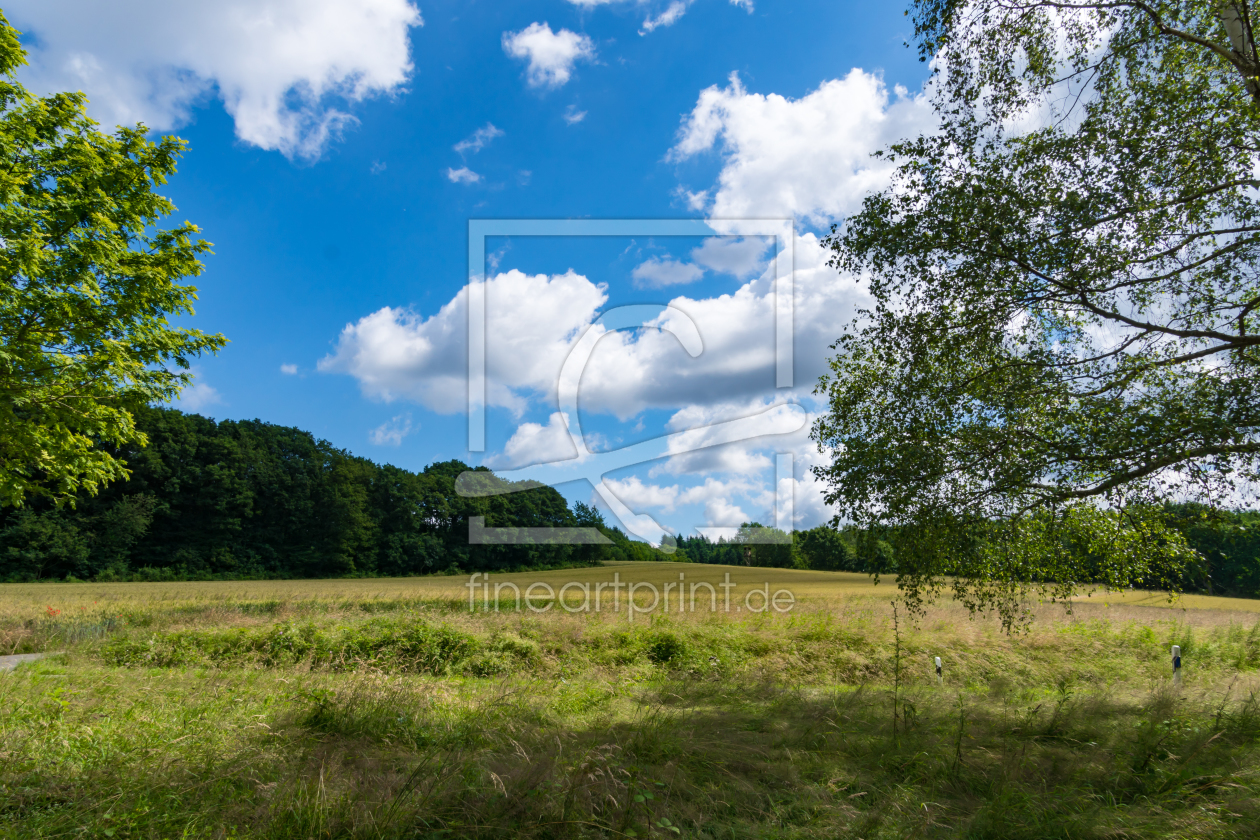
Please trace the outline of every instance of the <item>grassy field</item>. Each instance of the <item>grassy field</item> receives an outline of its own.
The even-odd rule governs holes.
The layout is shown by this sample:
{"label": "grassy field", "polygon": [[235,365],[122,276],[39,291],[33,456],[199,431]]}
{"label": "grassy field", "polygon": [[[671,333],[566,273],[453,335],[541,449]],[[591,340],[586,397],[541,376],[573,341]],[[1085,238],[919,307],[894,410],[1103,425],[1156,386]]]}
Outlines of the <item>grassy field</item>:
{"label": "grassy field", "polygon": [[[854,575],[661,563],[490,577],[487,588],[456,577],[369,580],[0,586],[0,652],[65,651],[0,676],[0,837],[149,838],[693,837],[698,838],[1065,837],[1254,837],[1260,834],[1260,601],[1097,592],[1065,609],[1042,604],[1030,633],[1011,636],[945,602],[913,624],[893,622],[894,585]],[[1180,643],[1185,664],[1182,684],[1171,685],[1168,650]],[[518,606],[512,585],[537,597]],[[940,685],[931,663],[935,655],[944,661]]]}

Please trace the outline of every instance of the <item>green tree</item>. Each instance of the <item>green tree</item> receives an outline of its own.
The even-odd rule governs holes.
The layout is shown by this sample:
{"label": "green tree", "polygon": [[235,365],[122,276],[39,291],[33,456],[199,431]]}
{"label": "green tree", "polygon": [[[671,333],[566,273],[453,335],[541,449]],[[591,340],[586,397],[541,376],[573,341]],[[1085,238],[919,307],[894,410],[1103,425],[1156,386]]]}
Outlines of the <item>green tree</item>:
{"label": "green tree", "polygon": [[922,59],[934,60],[931,87],[938,129],[883,152],[894,165],[893,183],[828,238],[835,266],[868,277],[874,305],[838,342],[830,374],[819,384],[830,409],[813,429],[831,462],[818,470],[842,516],[864,526],[894,526],[901,583],[912,601],[931,594],[953,572],[961,593],[1014,619],[1026,584],[1046,584],[1059,596],[1094,572],[1115,586],[1139,580],[1174,586],[1188,553],[1180,533],[1169,528],[1159,502],[1174,492],[1220,498],[1240,479],[1258,478],[1260,411],[1260,196],[1255,164],[1260,134],[1260,96],[1250,3],[1217,0],[1081,2],[916,0],[912,9]]}
{"label": "green tree", "polygon": [[781,568],[789,568],[793,566],[793,541],[790,535],[781,530],[754,522],[742,523],[730,542],[738,550],[740,559],[734,562],[748,566]]}
{"label": "green tree", "polygon": [[804,568],[826,571],[856,571],[861,570],[856,566],[853,550],[840,533],[834,529],[824,525],[807,530],[794,532],[792,536],[796,551],[802,562]]}
{"label": "green tree", "polygon": [[79,92],[35,98],[17,82],[15,72],[26,60],[16,32],[0,14],[0,269],[0,506],[22,505],[31,493],[66,499],[81,487],[91,492],[126,475],[125,465],[101,445],[144,441],[132,417],[136,407],[173,398],[190,380],[188,359],[223,346],[225,338],[168,324],[169,316],[191,314],[196,289],[178,281],[202,272],[199,256],[210,250],[191,223],[163,230],[158,224],[176,208],[154,191],[173,172],[186,143],[173,136],[150,142],[142,125],[105,134],[85,115],[85,97]]}

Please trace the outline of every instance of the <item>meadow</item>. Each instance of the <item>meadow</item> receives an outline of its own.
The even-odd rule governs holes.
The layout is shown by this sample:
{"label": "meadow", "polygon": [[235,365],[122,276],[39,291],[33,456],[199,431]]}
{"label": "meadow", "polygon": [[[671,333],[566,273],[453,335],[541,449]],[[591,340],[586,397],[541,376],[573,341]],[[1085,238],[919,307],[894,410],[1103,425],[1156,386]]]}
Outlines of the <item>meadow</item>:
{"label": "meadow", "polygon": [[[995,621],[943,601],[914,622],[894,612],[895,586],[853,574],[663,563],[629,563],[554,572],[492,576],[486,589],[464,577],[245,582],[12,584],[0,586],[0,653],[60,652],[0,675],[0,838],[647,838],[1022,838],[1253,837],[1260,833],[1260,601],[1096,591],[1070,605],[1042,604],[1028,633],[1003,634]],[[602,583],[600,610],[568,611],[553,599],[564,585],[570,610]],[[1176,643],[1183,651],[1183,680],[1173,685],[1168,651]],[[518,607],[511,582],[537,596]],[[613,580],[638,583],[631,612],[628,587],[612,589]],[[651,598],[671,584],[669,608]]]}

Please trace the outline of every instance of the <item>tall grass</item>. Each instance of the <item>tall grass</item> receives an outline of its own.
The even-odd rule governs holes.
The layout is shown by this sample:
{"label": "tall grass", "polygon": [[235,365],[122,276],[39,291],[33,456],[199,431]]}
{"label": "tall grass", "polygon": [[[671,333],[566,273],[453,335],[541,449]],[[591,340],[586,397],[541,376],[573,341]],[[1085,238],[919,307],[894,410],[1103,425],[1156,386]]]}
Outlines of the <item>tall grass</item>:
{"label": "tall grass", "polygon": [[[468,612],[465,602],[384,595],[378,597],[117,600],[107,610],[0,611],[0,629],[14,646],[68,651],[0,677],[0,837],[137,838],[525,838],[1249,837],[1260,823],[1260,626],[1248,615],[1084,604],[1071,616],[1046,608],[1029,634],[1010,636],[945,604],[913,626],[894,626],[885,595],[809,601],[791,615],[661,614],[630,625],[623,616]],[[1171,687],[1168,648],[1182,645],[1185,684]],[[938,687],[931,658],[944,658],[944,682]]]}

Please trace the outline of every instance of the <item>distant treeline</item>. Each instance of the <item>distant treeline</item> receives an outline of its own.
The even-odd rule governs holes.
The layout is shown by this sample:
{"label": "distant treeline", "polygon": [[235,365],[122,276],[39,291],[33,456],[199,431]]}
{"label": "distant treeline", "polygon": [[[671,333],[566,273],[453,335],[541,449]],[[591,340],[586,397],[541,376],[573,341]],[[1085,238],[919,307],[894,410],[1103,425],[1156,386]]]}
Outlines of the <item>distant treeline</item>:
{"label": "distant treeline", "polygon": [[853,529],[838,530],[825,526],[788,533],[753,522],[743,524],[730,539],[721,538],[715,542],[703,536],[682,538],[678,542],[679,549],[689,561],[699,563],[888,574],[896,570],[892,545],[872,533]]}
{"label": "distant treeline", "polygon": [[[690,561],[701,563],[776,567],[867,573],[896,574],[897,568],[894,534],[881,536],[855,528],[837,530],[824,526],[789,534],[754,523],[745,523],[732,538],[713,542],[702,536],[680,539],[678,546]],[[1187,566],[1181,584],[1183,591],[1238,597],[1260,597],[1260,511],[1228,511],[1195,503],[1169,504],[1166,509],[1174,526],[1182,533],[1199,557]]]}
{"label": "distant treeline", "polygon": [[[35,498],[25,508],[0,510],[0,580],[132,580],[384,576],[588,565],[608,560],[668,559],[652,547],[606,525],[597,511],[580,503],[571,510],[559,492],[544,486],[491,497],[467,498],[457,495],[454,482],[469,467],[458,461],[436,463],[417,473],[356,457],[298,429],[256,421],[216,421],[174,410],[151,408],[137,414],[138,425],[148,437],[147,447],[121,450],[132,477],[58,510]],[[598,527],[614,545],[468,545],[469,517],[484,516],[486,527]]]}
{"label": "distant treeline", "polygon": [[[417,473],[356,457],[300,430],[257,421],[215,421],[169,409],[141,410],[136,419],[150,443],[119,451],[133,473],[130,478],[59,509],[33,498],[25,508],[0,510],[0,581],[47,580],[146,580],[382,576],[512,570],[594,564],[608,560],[658,560],[888,574],[897,573],[895,535],[822,526],[790,534],[748,522],[730,539],[681,538],[672,557],[607,525],[594,508],[578,503],[571,508],[557,491],[544,485],[495,496],[464,498],[455,491],[456,478],[471,468],[459,461],[438,462]],[[1173,521],[1199,555],[1182,580],[1184,591],[1260,598],[1260,511],[1223,511],[1194,503],[1168,506]],[[469,545],[469,518],[483,516],[487,527],[597,527],[613,545]]]}

